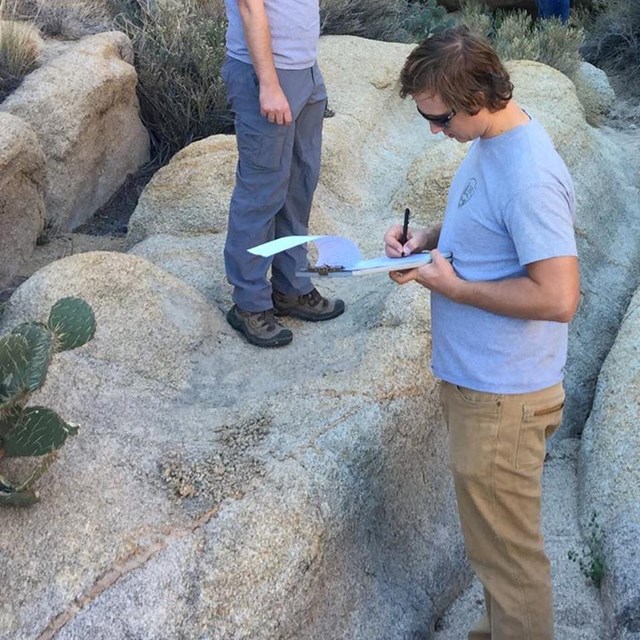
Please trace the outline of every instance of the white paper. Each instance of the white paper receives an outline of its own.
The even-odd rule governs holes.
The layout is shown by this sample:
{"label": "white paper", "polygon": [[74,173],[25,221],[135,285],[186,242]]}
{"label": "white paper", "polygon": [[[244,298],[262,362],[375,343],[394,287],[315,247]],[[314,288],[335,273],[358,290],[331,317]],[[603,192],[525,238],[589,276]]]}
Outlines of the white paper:
{"label": "white paper", "polygon": [[352,241],[344,237],[331,235],[320,235],[318,236],[289,236],[277,239],[248,249],[250,253],[264,257],[269,257],[278,253],[309,242],[314,242],[318,250],[317,265],[341,266],[347,270],[351,270],[353,266],[361,260],[361,254],[356,244]]}

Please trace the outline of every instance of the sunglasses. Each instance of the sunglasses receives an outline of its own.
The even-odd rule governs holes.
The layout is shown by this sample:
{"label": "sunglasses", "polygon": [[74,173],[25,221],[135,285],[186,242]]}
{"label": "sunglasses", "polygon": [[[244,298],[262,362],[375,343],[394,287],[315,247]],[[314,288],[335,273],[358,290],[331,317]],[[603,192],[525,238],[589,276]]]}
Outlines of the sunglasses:
{"label": "sunglasses", "polygon": [[424,113],[417,107],[416,107],[419,114],[426,120],[430,123],[435,125],[441,128],[446,129],[449,125],[452,118],[456,115],[456,111],[453,108],[449,113],[442,115],[434,116],[428,115]]}

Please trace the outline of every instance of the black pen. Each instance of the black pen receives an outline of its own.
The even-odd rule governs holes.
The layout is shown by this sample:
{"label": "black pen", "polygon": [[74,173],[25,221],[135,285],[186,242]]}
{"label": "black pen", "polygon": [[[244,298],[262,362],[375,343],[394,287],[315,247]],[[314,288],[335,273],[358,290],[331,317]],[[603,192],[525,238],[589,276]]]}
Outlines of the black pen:
{"label": "black pen", "polygon": [[[407,241],[410,212],[409,208],[405,208],[403,225],[402,234],[400,239],[400,243],[404,246]],[[402,251],[402,255],[404,258],[404,251]]]}

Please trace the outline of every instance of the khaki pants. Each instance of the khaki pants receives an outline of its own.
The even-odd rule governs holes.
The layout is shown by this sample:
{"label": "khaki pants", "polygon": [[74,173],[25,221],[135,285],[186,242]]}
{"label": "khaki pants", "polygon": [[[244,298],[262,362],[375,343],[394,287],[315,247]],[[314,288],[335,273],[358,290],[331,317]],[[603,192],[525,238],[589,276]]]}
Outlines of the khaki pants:
{"label": "khaki pants", "polygon": [[469,640],[553,640],[553,619],[550,566],[544,547],[541,531],[541,479],[546,440],[560,425],[565,394],[561,384],[537,392],[515,395],[484,393],[443,382],[441,390],[443,407],[449,431],[451,462],[462,530],[468,555],[473,568],[484,587],[487,613],[469,635]]}

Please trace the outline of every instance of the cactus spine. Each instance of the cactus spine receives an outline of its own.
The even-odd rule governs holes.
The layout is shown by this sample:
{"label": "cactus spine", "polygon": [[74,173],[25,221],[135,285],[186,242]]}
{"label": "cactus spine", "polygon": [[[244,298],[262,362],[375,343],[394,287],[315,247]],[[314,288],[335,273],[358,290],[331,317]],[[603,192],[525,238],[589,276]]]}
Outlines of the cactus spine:
{"label": "cactus spine", "polygon": [[53,461],[68,435],[76,435],[78,427],[66,422],[50,409],[38,406],[26,407],[31,394],[44,384],[49,365],[55,353],[80,347],[93,338],[96,326],[93,311],[86,302],[78,298],[63,298],[53,305],[46,324],[34,322],[24,323],[13,329],[11,333],[0,338],[0,458],[25,457],[42,457],[41,462],[27,478],[17,483],[8,480],[0,474],[0,504],[21,505],[31,504],[39,499],[35,484]]}

